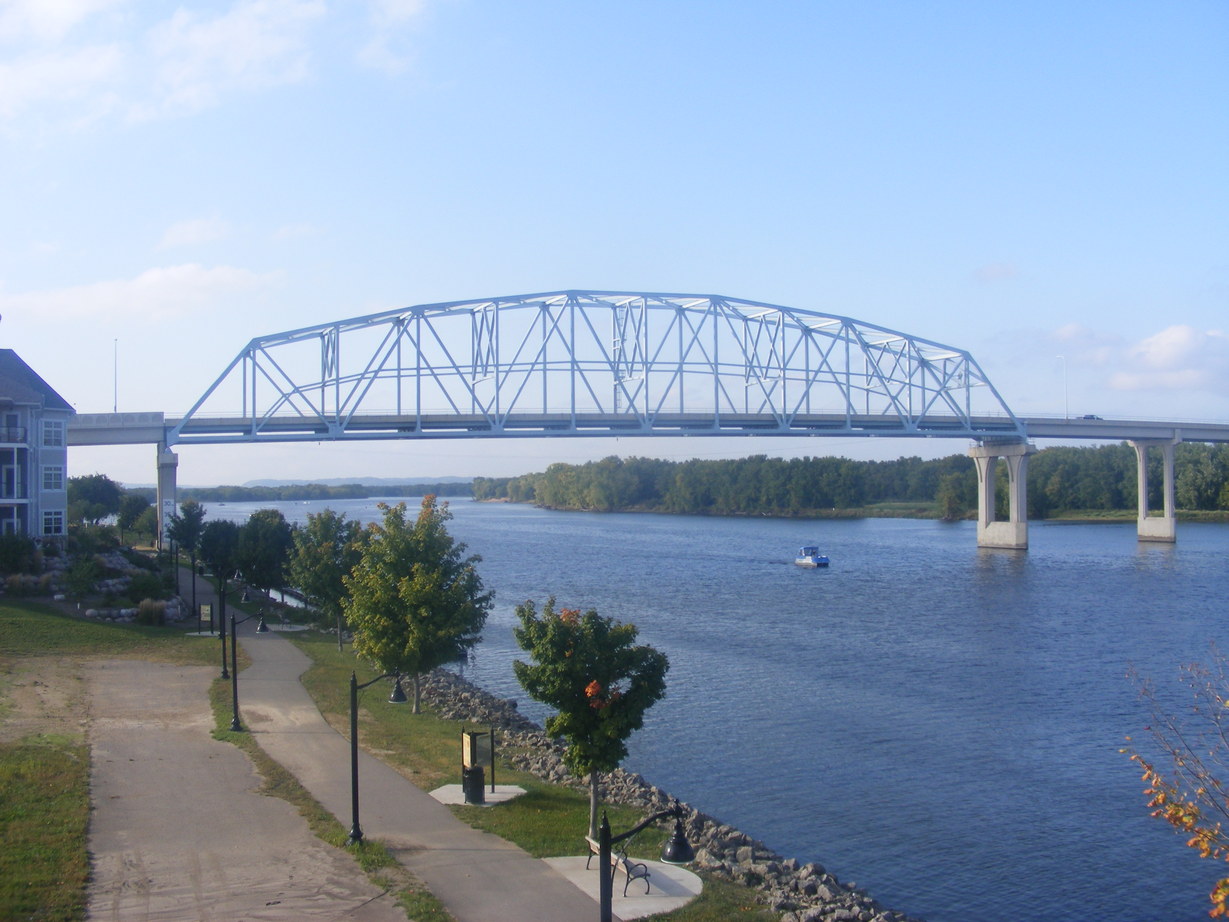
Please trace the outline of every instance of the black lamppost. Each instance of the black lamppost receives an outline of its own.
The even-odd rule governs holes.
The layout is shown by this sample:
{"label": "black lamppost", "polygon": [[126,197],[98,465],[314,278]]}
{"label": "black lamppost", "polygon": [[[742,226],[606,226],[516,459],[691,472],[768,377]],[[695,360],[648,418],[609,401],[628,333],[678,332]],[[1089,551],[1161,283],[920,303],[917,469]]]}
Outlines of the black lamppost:
{"label": "black lamppost", "polygon": [[653,814],[628,831],[615,836],[611,836],[611,830],[604,810],[599,829],[599,865],[600,873],[599,894],[600,922],[612,922],[613,876],[611,869],[612,846],[633,836],[648,826],[667,816],[675,817],[675,826],[671,837],[663,848],[661,855],[662,862],[672,864],[685,864],[695,859],[694,850],[686,838],[682,826],[682,819],[685,814],[682,805],[676,800],[670,808]]}
{"label": "black lamppost", "polygon": [[241,620],[236,621],[235,617],[231,615],[231,646],[232,700],[233,714],[230,729],[234,731],[243,731],[239,717],[237,656],[236,652],[237,648],[237,626],[251,620],[255,616],[249,616]]}
{"label": "black lamppost", "polygon": [[359,821],[358,752],[357,718],[358,706],[358,691],[368,687],[383,679],[392,677],[396,679],[394,690],[389,699],[390,703],[405,703],[406,698],[401,688],[399,673],[383,674],[363,684],[357,682],[356,674],[352,672],[350,683],[350,742],[352,797],[352,825],[347,841],[348,845],[361,844],[363,837]]}
{"label": "black lamppost", "polygon": [[230,679],[227,667],[227,642],[226,609],[227,578],[223,575],[220,579],[220,586],[218,594],[219,602],[219,614],[222,664],[221,679]]}

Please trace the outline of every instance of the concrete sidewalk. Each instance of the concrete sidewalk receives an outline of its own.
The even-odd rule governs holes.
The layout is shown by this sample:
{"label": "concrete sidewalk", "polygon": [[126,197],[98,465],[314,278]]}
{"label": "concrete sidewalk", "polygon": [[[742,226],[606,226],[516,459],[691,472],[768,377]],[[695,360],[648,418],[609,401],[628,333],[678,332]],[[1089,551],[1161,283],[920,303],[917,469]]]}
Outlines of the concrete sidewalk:
{"label": "concrete sidewalk", "polygon": [[[463,824],[444,806],[387,765],[359,751],[360,826],[366,837],[380,839],[461,922],[574,922],[598,917],[596,902],[549,865],[504,840]],[[288,769],[325,808],[349,827],[351,815],[350,742],[329,727],[298,679],[309,665],[308,658],[275,631],[257,635],[254,621],[239,627],[240,643],[253,665],[239,675],[240,721],[270,756]]]}
{"label": "concrete sidewalk", "polygon": [[292,804],[258,793],[262,781],[247,756],[235,746],[211,738],[214,721],[207,692],[219,669],[124,660],[89,663],[84,675],[90,703],[91,791],[92,808],[88,841],[91,865],[86,918],[105,922],[256,922],[406,922],[393,894],[382,892],[367,879],[352,856],[317,839]]}

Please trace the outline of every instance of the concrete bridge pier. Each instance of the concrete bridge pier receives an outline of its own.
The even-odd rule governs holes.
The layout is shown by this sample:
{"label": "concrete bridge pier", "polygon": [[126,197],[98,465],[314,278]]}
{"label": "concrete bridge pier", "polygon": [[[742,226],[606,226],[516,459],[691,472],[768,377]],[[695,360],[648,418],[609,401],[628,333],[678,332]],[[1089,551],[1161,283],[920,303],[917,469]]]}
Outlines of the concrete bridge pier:
{"label": "concrete bridge pier", "polygon": [[[1138,540],[1171,543],[1176,541],[1174,454],[1174,441],[1133,440],[1128,443],[1134,448],[1137,459],[1138,508],[1137,527]],[[1161,448],[1163,464],[1163,513],[1159,516],[1151,516],[1149,512],[1148,495],[1147,452],[1152,445]]]}
{"label": "concrete bridge pier", "polygon": [[[1027,497],[1027,456],[1037,450],[1033,446],[1021,442],[980,444],[969,449],[969,454],[974,460],[978,475],[978,523],[977,542],[979,547],[1019,549],[1028,549]],[[995,521],[997,463],[999,458],[1005,459],[1008,475],[1009,521]]]}
{"label": "concrete bridge pier", "polygon": [[157,544],[159,551],[164,548],[171,515],[177,513],[177,474],[178,456],[163,443],[159,443],[157,453],[157,481],[156,500],[158,512],[159,529],[157,539]]}

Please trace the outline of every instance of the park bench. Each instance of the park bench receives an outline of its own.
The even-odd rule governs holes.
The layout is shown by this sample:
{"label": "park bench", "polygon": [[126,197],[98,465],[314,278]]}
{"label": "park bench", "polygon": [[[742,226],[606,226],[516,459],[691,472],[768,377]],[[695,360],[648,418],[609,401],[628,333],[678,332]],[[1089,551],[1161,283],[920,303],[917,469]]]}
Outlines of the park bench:
{"label": "park bench", "polygon": [[[628,857],[624,850],[616,853],[612,850],[610,858],[610,871],[612,882],[616,873],[622,868],[626,874],[623,894],[626,898],[628,887],[633,880],[644,880],[646,887],[646,894],[650,893],[650,884],[649,879],[651,875],[645,863],[636,861]],[[585,838],[589,848],[589,853],[586,863],[586,869],[590,869],[590,863],[594,857],[600,857],[600,845],[598,841],[587,835]]]}

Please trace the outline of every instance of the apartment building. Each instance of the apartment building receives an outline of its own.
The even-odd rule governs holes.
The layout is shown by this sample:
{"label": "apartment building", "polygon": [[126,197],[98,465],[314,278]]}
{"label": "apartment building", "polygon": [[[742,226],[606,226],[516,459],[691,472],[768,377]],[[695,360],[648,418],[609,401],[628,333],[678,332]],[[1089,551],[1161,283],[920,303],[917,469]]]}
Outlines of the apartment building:
{"label": "apartment building", "polygon": [[11,349],[0,349],[0,534],[24,534],[39,539],[60,539],[67,533],[67,426],[74,409]]}

